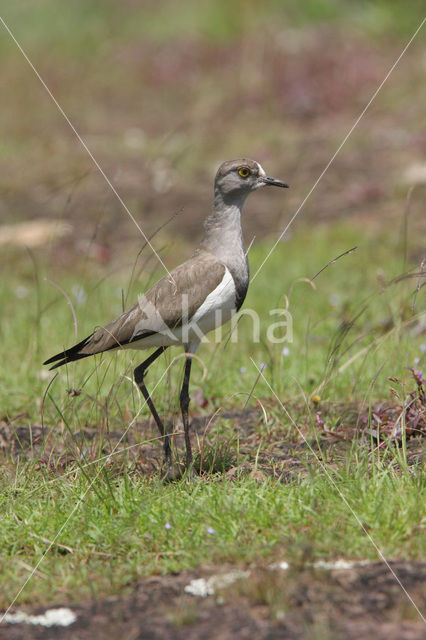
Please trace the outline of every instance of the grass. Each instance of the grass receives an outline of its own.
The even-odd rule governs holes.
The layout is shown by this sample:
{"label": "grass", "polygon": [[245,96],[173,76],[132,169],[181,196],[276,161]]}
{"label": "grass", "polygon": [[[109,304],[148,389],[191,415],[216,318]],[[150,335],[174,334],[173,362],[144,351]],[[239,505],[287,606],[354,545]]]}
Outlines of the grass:
{"label": "grass", "polygon": [[[121,591],[139,576],[191,568],[203,563],[271,562],[278,557],[299,563],[322,557],[378,558],[376,550],[342,498],[342,494],[386,557],[421,558],[424,493],[420,466],[408,468],[405,449],[377,450],[373,457],[368,446],[356,441],[339,457],[319,450],[335,485],[311,452],[297,451],[304,472],[294,472],[286,485],[257,473],[257,453],[252,450],[252,475],[238,474],[233,482],[223,474],[234,463],[243,470],[246,457],[238,451],[245,442],[234,431],[234,420],[223,420],[210,432],[203,462],[204,476],[165,486],[158,477],[144,478],[130,458],[111,459],[104,468],[102,460],[108,440],[96,447],[70,442],[65,474],[46,448],[45,463],[24,453],[5,457],[0,476],[1,495],[0,525],[2,606],[6,606],[51,543],[55,542],[18,600],[36,602],[99,596]],[[289,242],[280,244],[253,283],[246,305],[260,312],[262,341],[253,345],[250,322],[241,321],[238,343],[204,345],[200,352],[208,373],[202,387],[209,409],[255,407],[259,397],[268,414],[268,423],[257,426],[259,450],[267,450],[272,441],[299,442],[299,434],[249,359],[268,364],[263,373],[304,433],[312,411],[309,399],[314,389],[321,387],[322,401],[368,405],[388,394],[389,374],[407,380],[405,367],[421,356],[421,339],[410,332],[416,321],[409,308],[416,281],[408,280],[383,287],[401,272],[401,259],[395,236],[367,234],[358,227],[344,225],[297,230]],[[41,361],[73,337],[73,322],[70,307],[61,294],[43,279],[48,269],[41,257],[35,257],[31,267],[2,282],[1,297],[5,310],[2,343],[8,347],[7,360],[15,366],[1,369],[1,406],[13,425],[38,423],[48,380],[40,378]],[[129,379],[135,356],[120,354],[81,363],[61,371],[45,397],[42,415],[50,443],[88,427],[124,430],[138,412],[139,400]],[[120,313],[122,277],[114,276],[97,286],[95,277],[48,271],[49,278],[59,284],[75,303],[81,337],[102,318]],[[281,345],[268,345],[264,338],[269,308],[283,304],[286,295],[293,318],[293,343],[285,343],[290,353],[283,357]],[[163,413],[176,415],[181,364],[175,365],[156,389],[164,368],[164,361],[150,372],[149,378],[156,402]],[[361,247],[324,271],[312,285],[301,279],[312,276],[333,257],[358,243]],[[262,262],[271,245],[264,243],[251,251],[252,274]],[[341,353],[331,369],[326,360],[337,340]],[[200,385],[201,365],[195,365],[193,391]],[[350,321],[366,305],[365,311],[353,325]],[[78,396],[67,393],[69,387],[82,391]],[[141,283],[135,284],[132,295],[141,290]],[[346,337],[341,327],[351,327]]]}
{"label": "grass", "polygon": [[[256,381],[255,394],[271,395],[266,382],[259,378],[255,365],[266,364],[265,376],[279,396],[288,401],[315,393],[330,401],[359,401],[365,397],[379,398],[388,393],[388,376],[406,377],[405,368],[421,362],[425,355],[421,350],[422,336],[412,334],[424,308],[420,297],[413,314],[411,307],[417,280],[408,279],[386,286],[403,271],[396,238],[389,234],[365,234],[362,228],[336,224],[333,228],[301,229],[288,242],[280,243],[252,283],[233,342],[228,340],[229,329],[223,328],[221,342],[209,335],[210,342],[202,346],[198,354],[208,373],[202,385],[205,399],[212,398],[211,409],[219,404],[243,406],[247,394]],[[29,261],[25,274],[2,281],[0,285],[0,302],[5,310],[2,330],[3,358],[15,363],[13,369],[0,368],[0,398],[4,415],[13,418],[24,410],[28,420],[38,421],[41,401],[47,386],[46,374],[42,374],[42,361],[74,340],[73,318],[67,299],[47,280],[47,266],[37,260]],[[113,392],[114,401],[131,412],[137,412],[138,399],[130,382],[122,374],[131,375],[132,370],[143,358],[143,354],[132,353],[106,354],[100,361],[92,359],[60,370],[49,394],[72,422],[77,418],[81,423],[96,424],[103,409],[87,397],[97,397],[102,403]],[[90,333],[99,322],[121,313],[121,286],[129,281],[120,274],[99,285],[99,279],[81,271],[70,274],[49,271],[49,279],[59,283],[74,304],[78,322],[78,340]],[[182,364],[181,359],[170,368],[154,395],[162,411],[176,412]],[[291,316],[285,327],[276,327],[274,335],[293,339],[273,345],[266,339],[272,323],[282,322],[284,318],[271,310],[283,309],[287,305]],[[254,246],[249,255],[253,275],[267,255],[272,243]],[[306,281],[337,255],[357,244],[359,249],[326,269],[312,284]],[[169,352],[150,371],[151,386],[157,383],[172,359]],[[128,299],[133,302],[159,272],[155,271],[133,285]],[[44,417],[47,422],[59,419],[55,406],[48,400],[44,406]],[[203,365],[197,361],[193,373],[193,388],[201,384]],[[257,343],[253,319],[243,312],[252,309],[259,317],[259,334]],[[66,391],[71,387],[84,390],[83,394],[71,402]],[[109,411],[112,421],[118,412],[115,408]],[[123,417],[119,412],[117,419],[120,425]],[[305,246],[314,247],[308,253]]]}
{"label": "grass", "polygon": [[261,28],[266,29],[278,22],[298,28],[330,24],[338,29],[344,27],[386,37],[411,34],[423,18],[421,0],[411,0],[405,8],[396,0],[369,0],[341,3],[334,0],[310,0],[299,5],[275,0],[268,0],[260,6],[252,0],[238,1],[231,6],[224,0],[208,0],[201,4],[191,0],[179,8],[170,0],[163,2],[160,11],[155,3],[146,3],[142,8],[129,2],[124,10],[111,0],[78,0],[64,7],[55,0],[28,0],[18,5],[9,2],[5,10],[4,18],[12,28],[17,25],[20,36],[36,50],[52,47],[61,54],[76,55],[83,58],[93,55],[101,44],[108,40],[108,45],[148,38],[163,42],[178,37],[192,37],[196,34],[209,40],[225,42]]}
{"label": "grass", "polygon": [[424,490],[421,478],[417,473],[399,472],[393,464],[378,464],[373,474],[366,463],[353,458],[350,465],[334,470],[335,486],[331,484],[318,467],[312,466],[309,476],[286,485],[269,480],[261,483],[248,479],[231,483],[221,475],[165,486],[158,480],[147,481],[132,473],[117,474],[110,468],[102,475],[96,464],[89,472],[90,479],[77,470],[67,478],[53,478],[28,464],[19,465],[15,472],[2,468],[2,516],[1,605],[6,606],[29,574],[29,570],[44,554],[50,541],[54,543],[22,595],[21,601],[77,599],[117,593],[140,576],[192,568],[203,563],[264,563],[284,558],[297,567],[315,559],[340,556],[377,559],[376,551],[342,500],[343,494],[374,541],[388,558],[419,558],[424,553],[421,519]]}

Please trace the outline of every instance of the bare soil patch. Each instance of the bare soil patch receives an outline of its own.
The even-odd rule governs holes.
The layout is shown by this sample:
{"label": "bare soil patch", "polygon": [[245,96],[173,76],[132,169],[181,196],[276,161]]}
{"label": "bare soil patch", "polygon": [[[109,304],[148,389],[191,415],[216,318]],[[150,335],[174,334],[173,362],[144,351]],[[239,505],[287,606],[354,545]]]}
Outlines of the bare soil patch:
{"label": "bare soil patch", "polygon": [[[401,588],[387,567],[380,562],[366,566],[330,571],[301,568],[284,571],[278,569],[258,568],[253,570],[249,578],[244,578],[216,594],[205,597],[196,597],[185,592],[185,588],[193,578],[212,575],[213,568],[206,568],[199,573],[183,572],[177,575],[157,576],[139,581],[128,595],[93,602],[64,604],[76,614],[76,621],[68,627],[45,627],[27,624],[7,624],[0,627],[1,640],[76,639],[83,640],[95,638],[110,639],[122,638],[143,639],[171,638],[190,640],[209,638],[220,640],[235,638],[239,640],[257,638],[268,640],[326,638],[330,639],[419,640],[424,638],[424,624],[415,612]],[[392,568],[419,607],[425,606],[426,563],[393,562]],[[43,614],[46,608],[25,609],[26,613]],[[213,569],[223,572],[225,567]]]}
{"label": "bare soil patch", "polygon": [[[158,638],[192,639],[213,638],[218,640],[259,638],[268,640],[325,638],[330,639],[419,640],[424,637],[424,624],[393,574],[384,563],[354,564],[345,568],[323,568],[302,558],[293,558],[287,570],[276,566],[201,566],[196,570],[142,579],[124,589],[121,595],[90,602],[73,602],[41,607],[20,607],[15,610],[33,616],[42,615],[52,608],[68,607],[76,617],[75,622],[66,627],[24,623],[0,625],[0,640],[59,639],[125,638],[154,640]],[[271,476],[284,483],[308,472],[310,464],[320,460],[331,468],[339,458],[343,459],[356,437],[360,447],[368,449],[383,445],[383,441],[372,438],[366,414],[355,406],[323,407],[321,414],[325,424],[332,424],[334,415],[340,415],[331,432],[318,422],[316,412],[306,415],[306,409],[299,408],[299,425],[307,440],[296,434],[291,438],[286,425],[273,423],[265,430],[262,412],[257,409],[224,412],[219,415],[195,416],[192,422],[193,440],[201,443],[198,463],[204,473],[224,471],[229,482],[241,476],[251,476],[260,482]],[[0,422],[0,445],[4,458],[28,457],[34,459],[35,469],[47,468],[57,476],[114,451],[123,449],[122,431],[85,428],[73,436],[59,428],[14,423]],[[161,465],[161,447],[159,441],[147,442],[158,435],[150,421],[141,421],[132,426],[126,437],[127,453],[118,453],[105,461],[113,473],[121,473],[125,463],[130,473],[156,475]],[[390,566],[419,609],[423,610],[426,603],[426,562],[393,561]],[[246,571],[246,575],[204,597],[191,594],[185,590],[192,580],[231,573],[236,569]],[[410,465],[420,463],[423,455],[422,431],[414,432],[407,442],[407,460]],[[376,425],[380,415],[387,417],[386,430],[400,414],[400,407],[380,404],[375,407]],[[240,458],[222,455],[232,447],[233,437],[238,433]],[[183,440],[177,423],[175,442],[177,455],[183,455]],[[202,448],[208,424],[210,443]],[[398,439],[385,445],[399,447]],[[423,426],[416,413],[416,427]],[[312,436],[312,423],[319,431]]]}
{"label": "bare soil patch", "polygon": [[[320,460],[329,465],[343,459],[355,439],[361,448],[368,451],[377,447],[395,450],[401,446],[401,406],[382,402],[370,410],[361,410],[356,406],[335,404],[323,407],[321,411],[307,411],[305,407],[297,407],[291,411],[297,418],[299,432],[280,421],[272,418],[265,426],[264,415],[259,409],[226,411],[216,414],[194,416],[191,423],[192,437],[196,449],[195,470],[199,473],[225,472],[229,480],[253,474],[260,481],[270,476],[285,482],[307,473],[309,464]],[[0,421],[0,454],[6,458],[22,457],[33,459],[37,469],[47,468],[53,473],[59,475],[81,464],[86,465],[103,457],[107,468],[120,473],[124,465],[130,465],[130,472],[151,476],[157,474],[162,464],[162,446],[153,419],[138,421],[129,429],[107,429],[103,426],[82,429],[72,435],[63,425],[53,426],[27,423],[18,418],[13,422]],[[413,394],[412,402],[407,404],[405,429],[407,434],[406,450],[408,465],[420,464],[424,457],[424,437],[426,433],[425,405]],[[183,429],[178,421],[168,425],[169,432],[174,433],[173,440],[176,458],[184,461]],[[238,457],[236,443],[238,438]]]}

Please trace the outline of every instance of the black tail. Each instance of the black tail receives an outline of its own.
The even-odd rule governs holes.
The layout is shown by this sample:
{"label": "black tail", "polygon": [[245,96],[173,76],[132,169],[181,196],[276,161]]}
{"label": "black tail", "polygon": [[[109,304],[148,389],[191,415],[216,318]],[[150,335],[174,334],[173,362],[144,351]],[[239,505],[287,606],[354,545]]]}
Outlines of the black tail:
{"label": "black tail", "polygon": [[55,362],[54,366],[50,367],[50,370],[54,369],[67,363],[73,361],[83,358],[87,357],[93,354],[82,354],[78,352],[88,343],[91,338],[93,334],[92,334],[79,343],[70,348],[59,353],[50,358],[43,363],[45,365]]}

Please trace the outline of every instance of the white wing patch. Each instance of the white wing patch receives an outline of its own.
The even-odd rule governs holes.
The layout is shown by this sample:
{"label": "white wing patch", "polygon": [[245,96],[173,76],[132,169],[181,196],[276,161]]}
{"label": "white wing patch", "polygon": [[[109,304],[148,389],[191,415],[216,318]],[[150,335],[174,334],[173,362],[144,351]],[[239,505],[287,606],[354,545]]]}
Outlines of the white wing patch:
{"label": "white wing patch", "polygon": [[[145,337],[125,345],[124,348],[135,349],[144,349],[156,346],[170,346],[182,344],[190,345],[190,351],[194,353],[200,341],[206,340],[205,334],[219,327],[230,320],[236,311],[236,290],[234,280],[229,270],[225,267],[225,272],[221,282],[206,298],[190,319],[180,327],[170,329],[165,325],[165,331],[161,330],[153,335]],[[146,320],[143,320],[143,327],[146,328]]]}
{"label": "white wing patch", "polygon": [[233,312],[236,308],[236,290],[234,280],[228,268],[226,268],[223,278],[217,287],[207,296],[202,304],[194,314],[191,319],[190,324],[196,323],[204,334],[229,320]]}

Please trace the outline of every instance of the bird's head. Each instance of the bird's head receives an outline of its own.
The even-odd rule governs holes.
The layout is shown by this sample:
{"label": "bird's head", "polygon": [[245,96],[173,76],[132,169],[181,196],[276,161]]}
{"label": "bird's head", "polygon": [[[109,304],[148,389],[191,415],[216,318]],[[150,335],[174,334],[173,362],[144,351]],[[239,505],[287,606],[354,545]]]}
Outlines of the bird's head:
{"label": "bird's head", "polygon": [[274,178],[267,175],[262,167],[258,162],[248,159],[237,159],[224,162],[218,169],[215,180],[215,193],[220,193],[225,201],[229,199],[235,200],[244,199],[250,192],[258,189],[264,186],[274,186],[287,188],[288,184],[280,180]]}

